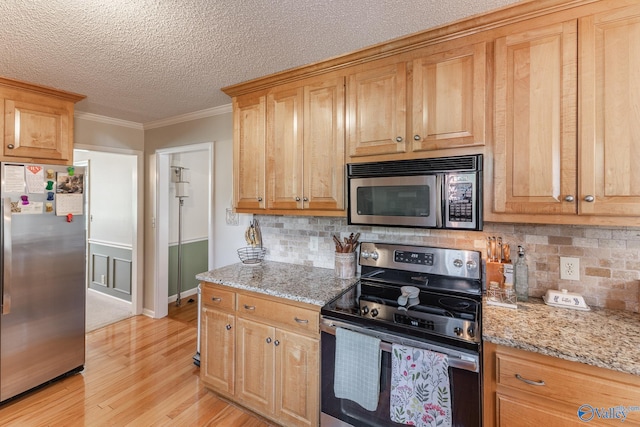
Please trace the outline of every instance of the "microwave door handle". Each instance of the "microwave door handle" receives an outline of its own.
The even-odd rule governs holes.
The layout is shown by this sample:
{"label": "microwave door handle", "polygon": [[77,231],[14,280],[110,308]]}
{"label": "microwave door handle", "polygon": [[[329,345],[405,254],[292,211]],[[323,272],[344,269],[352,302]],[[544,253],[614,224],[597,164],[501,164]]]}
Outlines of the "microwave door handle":
{"label": "microwave door handle", "polygon": [[11,252],[11,223],[12,219],[11,206],[11,198],[6,198],[1,200],[3,217],[2,224],[2,276],[2,315],[10,314],[11,308],[11,296],[10,291],[12,267]]}
{"label": "microwave door handle", "polygon": [[436,227],[437,228],[444,228],[444,220],[446,213],[443,206],[443,201],[448,195],[445,186],[445,175],[439,173],[436,177],[436,183],[437,195],[435,198]]}

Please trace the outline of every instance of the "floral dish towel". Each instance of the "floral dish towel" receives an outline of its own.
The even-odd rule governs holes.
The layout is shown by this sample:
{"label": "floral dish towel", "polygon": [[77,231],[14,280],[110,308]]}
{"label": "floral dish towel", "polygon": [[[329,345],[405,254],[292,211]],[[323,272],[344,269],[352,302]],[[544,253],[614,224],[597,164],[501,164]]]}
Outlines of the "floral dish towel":
{"label": "floral dish towel", "polygon": [[422,427],[450,427],[452,423],[451,398],[448,371],[448,357],[443,354],[396,344],[392,345],[392,368],[390,412],[391,420],[395,422]]}

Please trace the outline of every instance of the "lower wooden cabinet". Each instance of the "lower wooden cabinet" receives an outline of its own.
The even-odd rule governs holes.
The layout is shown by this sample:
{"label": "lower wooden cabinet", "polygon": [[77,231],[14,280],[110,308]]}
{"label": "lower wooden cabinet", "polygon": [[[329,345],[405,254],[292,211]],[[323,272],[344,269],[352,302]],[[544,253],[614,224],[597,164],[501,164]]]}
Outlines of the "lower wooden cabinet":
{"label": "lower wooden cabinet", "polygon": [[624,425],[638,425],[640,421],[640,377],[615,371],[489,343],[484,343],[484,427],[496,426],[505,427],[515,426],[556,427],[587,425],[620,425],[624,418]]}
{"label": "lower wooden cabinet", "polygon": [[203,306],[201,320],[201,377],[206,387],[284,426],[317,426],[319,422],[319,310],[293,305],[272,297],[263,297],[251,292],[235,291],[221,285],[202,283]]}

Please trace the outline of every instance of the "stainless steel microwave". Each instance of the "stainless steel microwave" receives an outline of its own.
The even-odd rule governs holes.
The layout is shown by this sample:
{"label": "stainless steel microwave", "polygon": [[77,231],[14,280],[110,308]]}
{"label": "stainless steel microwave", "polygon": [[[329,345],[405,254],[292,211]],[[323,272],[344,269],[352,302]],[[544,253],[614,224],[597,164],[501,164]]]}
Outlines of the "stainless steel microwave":
{"label": "stainless steel microwave", "polygon": [[477,155],[347,164],[348,192],[348,223],[356,225],[370,225],[406,227],[482,230],[482,185],[483,155]]}

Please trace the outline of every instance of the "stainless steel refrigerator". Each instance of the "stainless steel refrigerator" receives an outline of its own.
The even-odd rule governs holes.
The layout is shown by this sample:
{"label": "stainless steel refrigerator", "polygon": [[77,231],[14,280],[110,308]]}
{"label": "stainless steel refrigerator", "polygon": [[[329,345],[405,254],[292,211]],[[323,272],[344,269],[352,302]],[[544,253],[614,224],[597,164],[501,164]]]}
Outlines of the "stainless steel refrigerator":
{"label": "stainless steel refrigerator", "polygon": [[1,173],[0,191],[2,215],[0,263],[2,267],[1,283],[2,301],[2,313],[0,317],[0,401],[4,401],[62,376],[81,371],[85,362],[85,256],[86,224],[84,212],[84,168],[51,165],[0,163]]}

